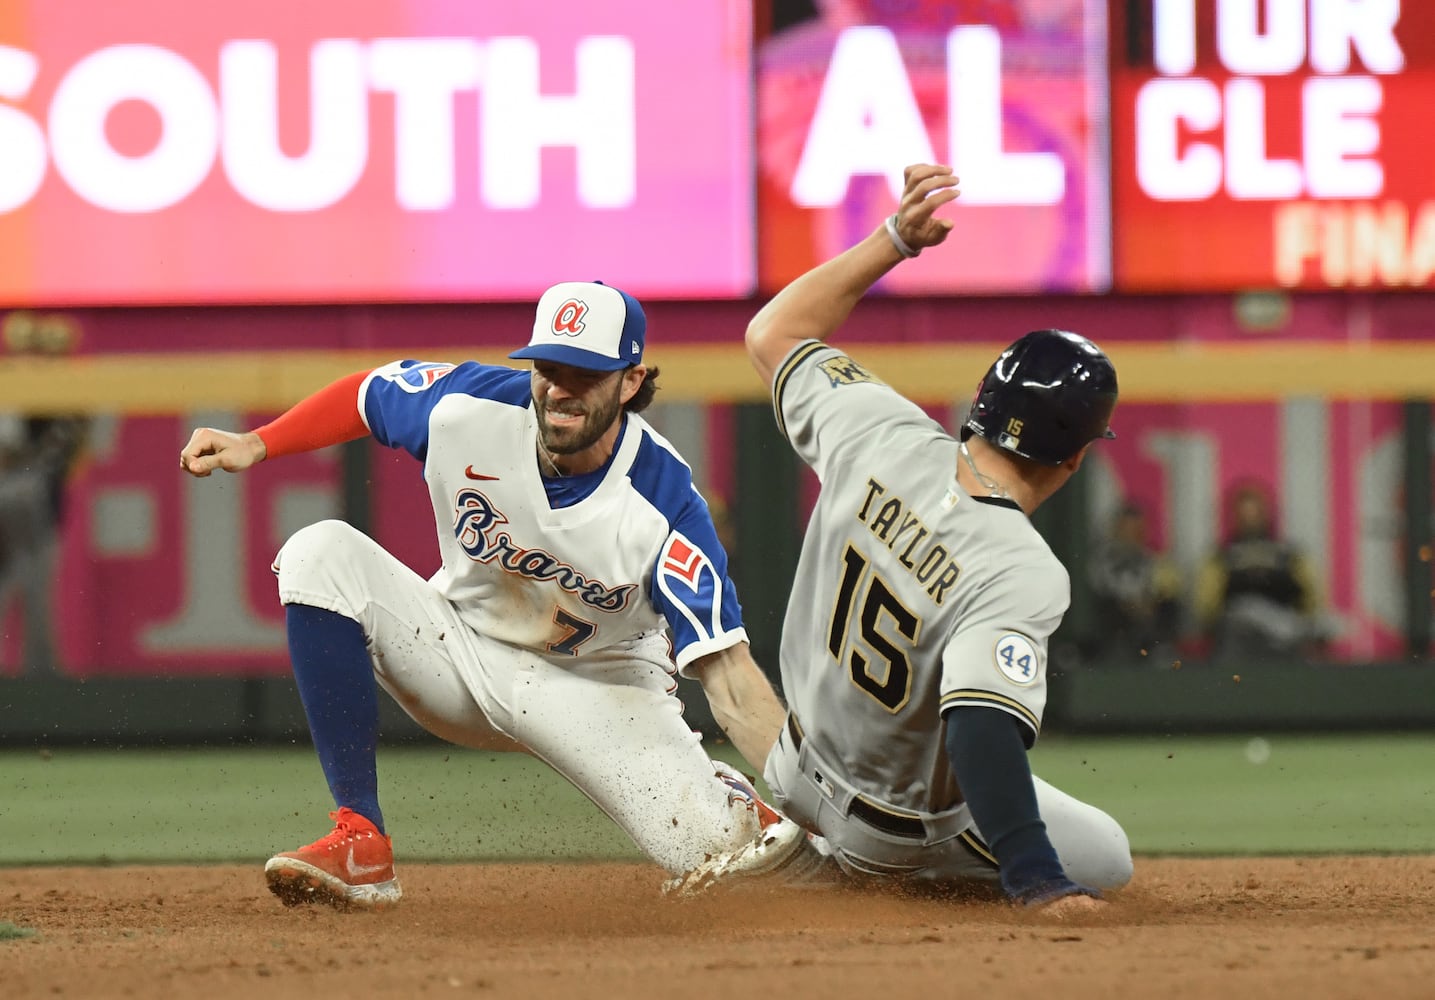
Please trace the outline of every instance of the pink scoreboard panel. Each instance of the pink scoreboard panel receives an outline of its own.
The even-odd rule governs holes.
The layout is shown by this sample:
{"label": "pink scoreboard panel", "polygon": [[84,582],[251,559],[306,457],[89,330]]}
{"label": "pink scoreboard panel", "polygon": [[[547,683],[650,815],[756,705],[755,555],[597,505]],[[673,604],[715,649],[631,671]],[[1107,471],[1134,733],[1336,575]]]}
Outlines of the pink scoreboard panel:
{"label": "pink scoreboard panel", "polygon": [[469,0],[245,0],[241,3],[185,3],[178,0],[9,0],[0,6],[0,306],[522,299],[560,278],[601,278],[648,297],[742,297],[754,289],[750,0],[674,3],[663,0],[547,0],[541,3],[476,3]]}
{"label": "pink scoreboard panel", "polygon": [[1110,285],[1110,220],[1106,142],[1107,0],[817,0],[813,17],[760,41],[758,52],[758,125],[759,283],[770,291],[869,234],[897,205],[904,165],[916,162],[950,163],[962,180],[962,197],[951,212],[958,228],[942,250],[905,264],[882,280],[881,291],[918,294],[1106,291]]}
{"label": "pink scoreboard panel", "polygon": [[1153,292],[1274,288],[1333,289],[1429,288],[1435,280],[1435,171],[1427,148],[1435,99],[1435,2],[1416,0],[1112,0],[1112,153],[1115,231],[1115,286],[1120,291]]}

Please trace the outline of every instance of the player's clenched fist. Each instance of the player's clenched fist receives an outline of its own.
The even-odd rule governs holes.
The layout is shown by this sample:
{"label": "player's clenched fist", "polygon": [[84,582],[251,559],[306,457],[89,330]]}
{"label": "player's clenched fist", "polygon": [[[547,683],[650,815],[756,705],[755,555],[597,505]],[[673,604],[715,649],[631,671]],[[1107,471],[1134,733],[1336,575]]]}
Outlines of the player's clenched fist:
{"label": "player's clenched fist", "polygon": [[207,477],[216,469],[237,473],[265,459],[267,452],[266,444],[255,432],[236,433],[209,428],[197,428],[180,454],[181,468],[195,477]]}

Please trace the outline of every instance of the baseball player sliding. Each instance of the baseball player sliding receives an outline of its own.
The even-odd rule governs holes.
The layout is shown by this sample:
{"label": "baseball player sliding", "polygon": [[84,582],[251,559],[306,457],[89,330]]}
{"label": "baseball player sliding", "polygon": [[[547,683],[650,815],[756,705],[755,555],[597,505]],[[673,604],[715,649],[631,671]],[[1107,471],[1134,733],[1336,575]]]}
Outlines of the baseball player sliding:
{"label": "baseball player sliding", "polygon": [[658,369],[644,366],[645,315],[635,298],[602,283],[567,282],[542,294],[530,342],[510,356],[531,361],[532,372],[497,366],[400,361],[338,380],[253,432],[196,429],[180,455],[182,469],[197,478],[370,435],[420,460],[433,507],[443,565],[426,580],[346,522],[326,521],[302,529],[286,542],[275,561],[293,669],[319,758],[336,805],[333,831],[310,845],[276,855],[264,867],[269,888],[284,902],[378,907],[401,898],[376,778],[377,682],[419,723],[445,740],[472,747],[527,749],[567,777],[673,876],[691,872],[708,857],[742,853],[741,872],[760,876],[814,862],[806,833],[768,808],[737,772],[708,758],[673,697],[675,669],[702,682],[718,721],[749,762],[765,760],[784,711],[748,651],[741,612],[707,505],[693,486],[690,468],[639,414],[654,398]]}
{"label": "baseball player sliding", "polygon": [[[953,223],[933,214],[958,196],[957,180],[947,166],[910,166],[897,214],[859,244],[795,280],[753,318],[745,336],[752,362],[772,391],[778,426],[823,484],[803,545],[781,643],[781,675],[790,713],[764,771],[779,809],[822,836],[841,870],[852,877],[943,883],[999,883],[1012,900],[1060,914],[1100,906],[1100,890],[1125,885],[1133,871],[1127,837],[1113,818],[1031,776],[1026,752],[1038,736],[1046,695],[1047,643],[1069,604],[1069,576],[1027,518],[1077,471],[1092,441],[1107,436],[1118,392],[1114,367],[1093,342],[1055,329],[1027,334],[1001,353],[982,381],[959,441],[852,358],[825,343],[869,288],[893,267],[946,239]],[[697,892],[727,873],[721,858],[681,881]]]}

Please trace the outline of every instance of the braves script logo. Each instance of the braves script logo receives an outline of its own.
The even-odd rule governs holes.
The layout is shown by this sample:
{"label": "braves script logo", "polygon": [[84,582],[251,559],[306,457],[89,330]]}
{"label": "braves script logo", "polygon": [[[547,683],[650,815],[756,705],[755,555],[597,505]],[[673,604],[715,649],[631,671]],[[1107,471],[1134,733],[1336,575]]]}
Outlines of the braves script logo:
{"label": "braves script logo", "polygon": [[552,333],[556,336],[568,336],[577,337],[582,333],[585,327],[584,318],[588,309],[587,305],[578,299],[574,298],[567,300],[559,306],[554,315],[552,326]]}
{"label": "braves script logo", "polygon": [[505,515],[478,489],[462,489],[456,496],[455,536],[460,546],[470,558],[483,563],[495,563],[505,572],[537,581],[551,581],[597,610],[613,613],[622,611],[637,588],[636,583],[611,588],[599,581],[590,580],[575,568],[542,549],[526,549],[515,544],[508,533],[498,529],[509,523]]}
{"label": "braves script logo", "polygon": [[663,572],[671,577],[679,577],[694,593],[699,590],[701,575],[704,569],[710,569],[711,565],[706,556],[679,533],[674,533],[665,550],[660,564]]}

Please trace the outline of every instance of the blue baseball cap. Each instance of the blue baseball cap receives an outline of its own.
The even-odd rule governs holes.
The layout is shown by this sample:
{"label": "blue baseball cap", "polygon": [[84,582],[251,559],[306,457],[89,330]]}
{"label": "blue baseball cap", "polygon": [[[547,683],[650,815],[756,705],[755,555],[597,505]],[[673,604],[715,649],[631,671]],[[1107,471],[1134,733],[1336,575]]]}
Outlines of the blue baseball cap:
{"label": "blue baseball cap", "polygon": [[535,323],[529,345],[511,353],[509,358],[544,360],[597,371],[614,371],[641,363],[645,337],[646,319],[640,304],[631,295],[599,282],[565,282],[554,285],[544,292],[537,305]]}

